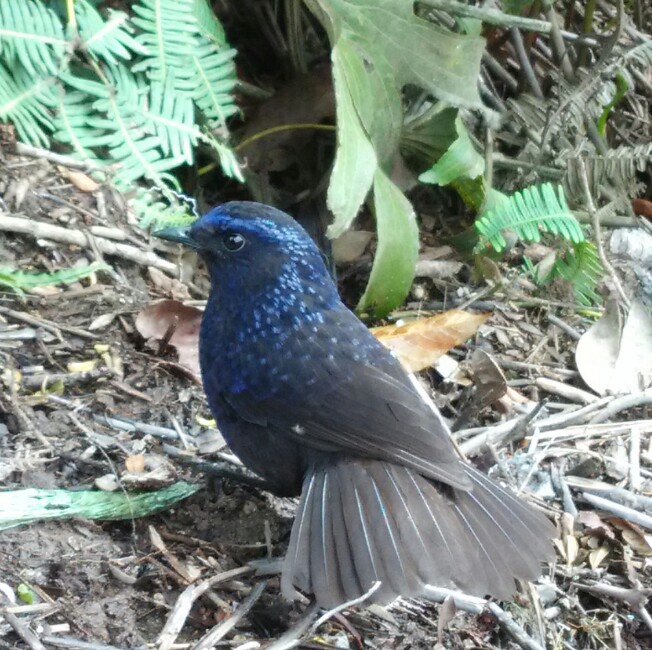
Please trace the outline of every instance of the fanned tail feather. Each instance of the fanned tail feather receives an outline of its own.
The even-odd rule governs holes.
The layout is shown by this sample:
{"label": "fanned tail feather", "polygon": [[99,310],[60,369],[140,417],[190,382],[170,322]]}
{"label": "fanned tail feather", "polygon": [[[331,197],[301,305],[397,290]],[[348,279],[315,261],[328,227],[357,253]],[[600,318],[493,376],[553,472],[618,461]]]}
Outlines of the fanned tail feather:
{"label": "fanned tail feather", "polygon": [[382,584],[365,603],[386,603],[398,596],[417,596],[423,593],[426,585],[458,589],[472,595],[509,598],[515,591],[515,578],[530,580],[541,575],[541,562],[555,556],[550,541],[556,535],[554,527],[542,514],[470,466],[464,467],[474,487],[467,492],[432,482],[406,467],[379,461],[345,460],[317,469],[306,477],[283,571],[282,591],[291,598],[296,587],[307,593],[314,593],[320,606],[328,608],[364,595],[377,580]]}

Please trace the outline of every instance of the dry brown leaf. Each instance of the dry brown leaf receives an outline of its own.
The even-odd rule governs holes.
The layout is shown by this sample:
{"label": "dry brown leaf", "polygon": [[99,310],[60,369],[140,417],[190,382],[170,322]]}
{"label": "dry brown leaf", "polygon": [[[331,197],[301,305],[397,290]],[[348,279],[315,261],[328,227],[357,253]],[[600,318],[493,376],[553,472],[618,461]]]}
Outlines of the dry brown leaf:
{"label": "dry brown leaf", "polygon": [[617,303],[612,300],[607,303],[605,313],[579,340],[576,351],[576,364],[584,382],[598,394],[623,394],[641,391],[652,384],[652,319],[641,303],[634,300],[624,321]]}
{"label": "dry brown leaf", "polygon": [[187,306],[176,300],[165,300],[150,304],[139,313],[135,322],[136,328],[143,338],[160,340],[169,335],[168,343],[176,348],[180,364],[199,377],[200,373],[199,360],[198,341],[202,312],[195,307]]}
{"label": "dry brown leaf", "polygon": [[589,554],[589,563],[592,569],[595,569],[599,567],[601,563],[605,560],[609,553],[609,549],[606,545],[602,545],[592,550]]}
{"label": "dry brown leaf", "polygon": [[417,372],[432,365],[440,357],[454,347],[461,344],[474,335],[480,326],[489,318],[490,313],[478,314],[455,309],[431,317],[408,322],[404,324],[373,328],[370,331],[388,348],[394,352],[406,368],[412,372]]}
{"label": "dry brown leaf", "polygon": [[332,241],[332,247],[333,257],[336,263],[341,264],[354,262],[362,256],[373,235],[371,232],[359,230],[348,230]]}
{"label": "dry brown leaf", "polygon": [[145,468],[145,457],[141,454],[137,454],[135,455],[131,455],[125,458],[125,466],[128,472],[138,473],[142,473]]}
{"label": "dry brown leaf", "polygon": [[68,180],[81,191],[90,193],[99,189],[101,185],[84,173],[79,171],[73,170],[63,166],[58,166],[58,169],[62,176]]}
{"label": "dry brown leaf", "polygon": [[620,530],[623,541],[633,549],[637,553],[644,556],[652,556],[652,535],[648,533],[641,527],[631,522],[618,518],[610,518],[609,520],[614,526]]}

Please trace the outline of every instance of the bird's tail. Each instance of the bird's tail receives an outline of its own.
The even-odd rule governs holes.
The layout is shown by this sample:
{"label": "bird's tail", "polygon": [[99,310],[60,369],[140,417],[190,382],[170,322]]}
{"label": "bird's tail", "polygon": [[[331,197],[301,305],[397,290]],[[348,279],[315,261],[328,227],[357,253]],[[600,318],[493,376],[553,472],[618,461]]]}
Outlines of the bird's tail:
{"label": "bird's tail", "polygon": [[554,556],[550,541],[556,534],[553,526],[544,516],[470,466],[466,470],[473,484],[471,491],[456,490],[433,482],[402,466],[379,461],[349,460],[323,467],[308,475],[305,480],[283,570],[282,589],[286,597],[292,597],[295,587],[315,595],[319,605],[329,608],[366,594],[376,581],[382,583],[365,603],[387,603],[399,595],[416,596],[423,593],[426,584],[457,589],[472,595],[510,598],[515,590],[514,578],[534,579],[541,574],[541,562]]}

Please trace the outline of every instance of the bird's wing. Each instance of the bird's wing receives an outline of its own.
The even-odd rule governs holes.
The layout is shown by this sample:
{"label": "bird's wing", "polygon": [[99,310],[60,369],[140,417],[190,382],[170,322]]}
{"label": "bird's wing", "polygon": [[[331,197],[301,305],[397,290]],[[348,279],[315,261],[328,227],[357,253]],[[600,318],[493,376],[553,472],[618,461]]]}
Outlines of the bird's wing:
{"label": "bird's wing", "polygon": [[357,321],[361,328],[356,330],[358,347],[341,341],[333,356],[331,346],[315,340],[307,341],[292,361],[292,375],[278,376],[272,393],[261,398],[260,393],[248,390],[222,395],[224,399],[239,416],[247,421],[287,433],[307,446],[327,451],[339,451],[396,463],[413,468],[423,475],[462,489],[469,489],[470,482],[450,439],[447,427],[423,390],[419,390],[396,359],[381,345],[363,360],[356,360],[354,356],[360,344],[375,346],[365,335],[373,338],[366,328]]}

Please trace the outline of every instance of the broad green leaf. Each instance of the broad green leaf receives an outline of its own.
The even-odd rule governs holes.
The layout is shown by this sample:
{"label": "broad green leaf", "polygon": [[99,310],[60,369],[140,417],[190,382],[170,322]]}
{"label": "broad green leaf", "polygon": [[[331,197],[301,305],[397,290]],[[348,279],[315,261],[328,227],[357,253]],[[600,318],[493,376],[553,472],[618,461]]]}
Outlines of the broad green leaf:
{"label": "broad green leaf", "polygon": [[400,95],[396,86],[390,65],[384,56],[381,48],[359,38],[345,38],[339,40],[333,51],[334,74],[341,78],[351,96],[353,105],[364,130],[376,152],[380,166],[390,163],[399,143],[402,124],[402,109]]}
{"label": "broad green leaf", "polygon": [[477,86],[481,58],[485,44],[484,38],[451,32],[416,16],[413,11],[414,3],[403,0],[307,0],[307,4],[321,20],[328,19],[327,27],[333,46],[341,38],[361,38],[377,46],[382,52],[394,71],[397,87],[413,84],[428,90],[435,96],[457,106],[482,108]]}
{"label": "broad green leaf", "polygon": [[335,238],[347,229],[357,214],[372,184],[377,165],[376,153],[361,123],[352,98],[352,92],[343,73],[343,61],[349,53],[345,45],[342,49],[338,43],[333,49],[335,97],[336,96],[338,129],[337,133],[338,147],[333,171],[328,191],[328,204],[335,216],[335,220],[328,230],[329,236]]}
{"label": "broad green leaf", "polygon": [[419,87],[455,106],[483,108],[476,86],[485,40],[478,36],[453,33],[416,16],[413,3],[400,0],[305,0],[306,4],[327,30],[332,47],[333,75],[337,104],[338,148],[328,193],[328,203],[336,218],[328,234],[334,237],[342,233],[356,216],[373,182],[374,193],[382,192],[383,199],[375,196],[378,230],[378,251],[369,286],[360,303],[361,308],[371,305],[377,313],[386,312],[400,303],[408,291],[413,269],[412,251],[416,251],[418,234],[416,226],[410,226],[413,215],[409,203],[387,176],[398,148],[402,123],[402,90],[407,84]]}
{"label": "broad green leaf", "polygon": [[378,169],[374,178],[374,200],[378,240],[378,244],[374,263],[368,285],[357,307],[358,311],[372,314],[379,317],[385,315],[401,302],[409,290],[414,276],[414,270],[418,252],[418,230],[413,209],[410,203],[399,189],[382,170]]}
{"label": "broad green leaf", "polygon": [[419,176],[420,182],[436,184],[444,186],[461,179],[474,179],[483,174],[485,165],[483,156],[476,151],[462,120],[458,117],[456,121],[457,138],[432,168]]}

